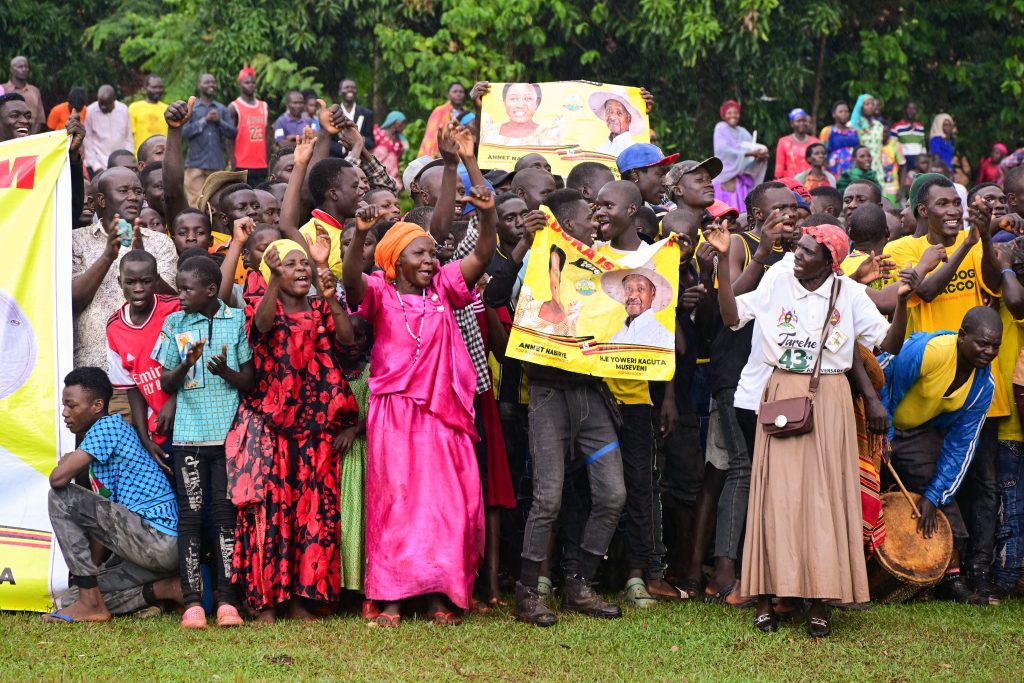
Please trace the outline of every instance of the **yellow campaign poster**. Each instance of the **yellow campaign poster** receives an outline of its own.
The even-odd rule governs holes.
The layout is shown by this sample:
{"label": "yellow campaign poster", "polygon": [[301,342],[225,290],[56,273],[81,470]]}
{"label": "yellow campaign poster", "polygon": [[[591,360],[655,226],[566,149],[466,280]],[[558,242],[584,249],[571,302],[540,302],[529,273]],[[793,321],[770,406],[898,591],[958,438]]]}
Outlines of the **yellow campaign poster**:
{"label": "yellow campaign poster", "polygon": [[0,270],[0,609],[44,611],[51,605],[52,597],[67,588],[67,570],[51,529],[47,511],[48,477],[61,453],[73,450],[74,440],[61,419],[61,379],[72,368],[71,281],[71,194],[67,134],[60,131],[0,142],[0,243],[4,247],[5,265]]}
{"label": "yellow campaign poster", "polygon": [[614,169],[617,156],[627,147],[635,143],[650,142],[650,132],[646,106],[638,88],[581,81],[562,81],[543,83],[491,83],[491,91],[482,99],[479,156],[481,168],[512,170],[519,159],[530,153],[539,153],[550,163],[553,173],[564,176],[577,164],[586,161],[600,162]]}
{"label": "yellow campaign poster", "polygon": [[548,221],[546,227],[536,233],[514,315],[514,322],[506,353],[510,357],[573,372],[603,377],[654,381],[672,379],[675,368],[675,315],[678,283],[679,249],[673,236],[633,252],[617,253],[606,245],[588,246],[564,232],[550,211],[542,205]]}

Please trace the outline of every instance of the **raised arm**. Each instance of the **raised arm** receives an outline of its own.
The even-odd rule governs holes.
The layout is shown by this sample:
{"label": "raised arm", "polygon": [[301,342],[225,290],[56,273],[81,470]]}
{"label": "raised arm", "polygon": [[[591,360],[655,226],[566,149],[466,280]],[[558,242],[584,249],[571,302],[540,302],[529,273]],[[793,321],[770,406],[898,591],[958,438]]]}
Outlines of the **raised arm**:
{"label": "raised arm", "polygon": [[163,166],[164,199],[165,205],[165,218],[169,226],[179,212],[188,207],[184,186],[184,162],[182,150],[182,130],[190,121],[196,98],[192,95],[187,102],[180,100],[169,105],[164,114],[168,129]]}
{"label": "raised arm", "polygon": [[460,260],[461,271],[467,286],[471,289],[485,272],[493,256],[497,245],[496,226],[497,221],[493,195],[487,185],[474,185],[461,201],[472,203],[480,213],[479,228],[479,234],[473,251]]}
{"label": "raised arm", "polygon": [[974,202],[969,208],[969,217],[972,227],[972,232],[977,231],[982,245],[981,278],[986,288],[994,293],[1000,292],[1001,278],[999,260],[995,252],[991,237],[991,208],[981,196],[976,196]]}
{"label": "raised arm", "polygon": [[363,272],[363,250],[367,233],[377,221],[377,210],[375,205],[368,205],[359,208],[356,213],[356,230],[344,255],[342,268],[343,281],[347,302],[351,308],[357,307],[363,300],[367,287]]}
{"label": "raised arm", "polygon": [[454,217],[454,210],[458,175],[457,170],[459,159],[459,146],[453,135],[457,127],[457,123],[449,122],[438,129],[438,148],[444,163],[444,168],[441,186],[428,230],[438,244],[443,244],[449,235]]}
{"label": "raised arm", "polygon": [[246,242],[253,231],[255,224],[253,220],[247,216],[235,220],[233,225],[232,238],[220,268],[221,272],[221,284],[218,297],[229,305],[238,304],[234,307],[241,308],[243,303],[234,301],[233,292],[234,280],[238,261]]}
{"label": "raised arm", "polygon": [[261,335],[268,333],[272,328],[276,314],[276,307],[280,291],[280,280],[282,269],[281,259],[275,246],[268,249],[264,255],[264,259],[271,272],[271,276],[267,284],[267,288],[256,309],[253,316],[253,324]]}
{"label": "raised arm", "polygon": [[304,215],[302,194],[306,184],[305,179],[313,157],[317,139],[310,128],[306,127],[296,143],[294,154],[294,166],[283,198],[279,223],[279,227],[283,237],[305,245],[305,241],[298,230]]}

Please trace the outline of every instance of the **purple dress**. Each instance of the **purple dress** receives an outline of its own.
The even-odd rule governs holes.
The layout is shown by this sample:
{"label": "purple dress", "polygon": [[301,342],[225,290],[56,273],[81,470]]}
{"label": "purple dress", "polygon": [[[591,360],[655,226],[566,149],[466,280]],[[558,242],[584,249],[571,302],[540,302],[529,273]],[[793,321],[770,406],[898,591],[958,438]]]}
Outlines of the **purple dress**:
{"label": "purple dress", "polygon": [[[363,277],[368,287],[358,313],[373,324],[374,340],[370,363],[370,399],[367,422],[366,519],[366,556],[365,593],[370,600],[393,601],[429,593],[442,593],[461,609],[470,607],[473,581],[483,549],[484,523],[482,492],[474,446],[477,435],[474,425],[475,371],[452,311],[472,304],[472,297],[462,275],[459,261],[439,268],[425,296],[403,295],[400,302],[396,289],[378,272]],[[416,334],[420,334],[420,350],[416,357]]]}
{"label": "purple dress", "polygon": [[[723,162],[723,170],[713,181],[715,198],[726,203],[743,214],[745,210],[745,198],[752,188],[763,181],[767,168],[767,162],[759,162],[746,155],[749,150],[748,143],[754,143],[754,137],[744,128],[740,126],[733,127],[721,120],[714,129],[714,154]],[[731,179],[735,181],[731,190],[724,187]]]}

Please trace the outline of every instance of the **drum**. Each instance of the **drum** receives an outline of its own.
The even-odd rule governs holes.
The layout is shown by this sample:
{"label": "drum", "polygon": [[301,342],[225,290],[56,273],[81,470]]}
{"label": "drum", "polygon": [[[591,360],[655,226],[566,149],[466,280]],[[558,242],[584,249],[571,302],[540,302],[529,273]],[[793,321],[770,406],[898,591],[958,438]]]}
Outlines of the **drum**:
{"label": "drum", "polygon": [[869,586],[872,600],[883,603],[906,602],[923,590],[936,584],[943,576],[952,558],[953,542],[951,529],[948,521],[940,509],[937,514],[937,528],[932,537],[926,540],[917,530],[918,519],[911,517],[921,496],[915,493],[909,493],[914,502],[913,508],[902,492],[892,492],[881,495],[886,532],[885,540],[867,564]]}

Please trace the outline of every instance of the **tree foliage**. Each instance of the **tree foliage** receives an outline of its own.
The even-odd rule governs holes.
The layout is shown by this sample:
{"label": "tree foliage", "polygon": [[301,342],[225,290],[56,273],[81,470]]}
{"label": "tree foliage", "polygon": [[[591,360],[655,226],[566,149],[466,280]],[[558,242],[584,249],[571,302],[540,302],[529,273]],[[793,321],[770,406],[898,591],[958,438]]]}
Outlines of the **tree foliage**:
{"label": "tree foliage", "polygon": [[192,93],[198,75],[208,70],[220,78],[221,99],[229,99],[238,68],[249,63],[257,69],[260,92],[275,104],[293,87],[312,87],[331,98],[341,77],[353,77],[380,116],[388,109],[401,109],[414,120],[442,101],[449,81],[583,79],[649,87],[658,102],[651,120],[663,145],[692,157],[707,153],[720,102],[730,96],[743,102],[743,123],[769,142],[789,130],[785,112],[796,105],[815,110],[819,126],[829,123],[829,102],[868,92],[882,98],[887,115],[897,117],[905,99],[916,99],[927,117],[946,110],[959,121],[959,146],[976,156],[997,139],[1017,145],[1024,130],[1018,114],[1024,81],[1024,0],[963,0],[959,3],[814,0],[505,0],[220,0],[82,0],[76,5],[43,0],[9,0],[0,7],[0,30],[10,53],[25,52],[33,62],[33,78],[53,100],[75,83],[94,88],[102,82],[115,82],[128,97],[141,85],[141,74],[152,70],[164,76],[172,98]]}

